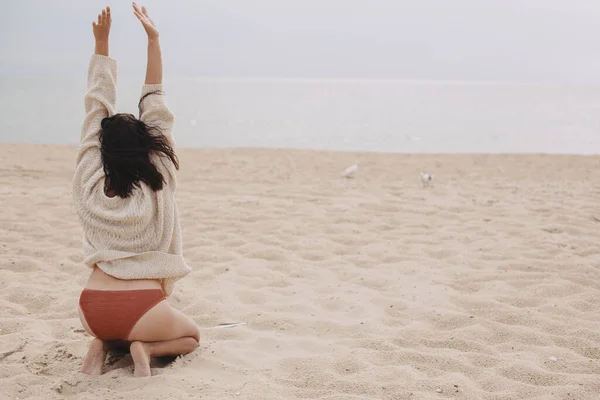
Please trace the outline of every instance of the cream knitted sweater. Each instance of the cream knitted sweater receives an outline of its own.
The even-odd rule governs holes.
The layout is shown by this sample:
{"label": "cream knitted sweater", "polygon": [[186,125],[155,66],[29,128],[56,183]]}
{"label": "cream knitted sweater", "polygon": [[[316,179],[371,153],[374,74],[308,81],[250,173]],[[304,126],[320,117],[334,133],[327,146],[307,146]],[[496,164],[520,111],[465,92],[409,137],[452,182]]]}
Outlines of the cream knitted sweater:
{"label": "cream knitted sweater", "polygon": [[[101,157],[99,135],[102,118],[115,114],[117,67],[116,60],[100,55],[92,55],[88,72],[88,88],[85,97],[85,115],[73,181],[73,194],[74,206],[84,231],[83,246],[85,264],[92,268],[96,265],[107,274],[120,279],[156,279],[160,281],[167,295],[171,294],[176,281],[191,271],[182,255],[182,242],[178,212],[175,200],[175,167],[168,158],[156,156],[152,159],[167,181],[162,190],[154,192],[151,188],[143,183],[132,195],[124,199],[118,196],[111,198],[105,195],[104,186],[105,176]],[[159,126],[165,136],[173,143],[172,133],[174,117],[165,104],[163,94],[152,94],[143,101],[141,120],[150,125]],[[162,85],[143,85],[142,95],[162,89]]]}

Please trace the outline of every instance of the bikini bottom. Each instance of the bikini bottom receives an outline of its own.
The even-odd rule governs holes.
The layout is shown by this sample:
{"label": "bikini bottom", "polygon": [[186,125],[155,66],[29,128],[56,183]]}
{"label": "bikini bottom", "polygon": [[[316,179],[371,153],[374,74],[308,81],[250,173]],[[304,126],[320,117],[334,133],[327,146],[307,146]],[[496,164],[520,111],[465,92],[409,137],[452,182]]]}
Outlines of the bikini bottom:
{"label": "bikini bottom", "polygon": [[163,291],[159,289],[129,290],[123,291],[96,290],[84,289],[80,296],[79,304],[84,317],[94,336],[102,340],[127,340],[133,328],[143,315],[160,302],[166,299]]}

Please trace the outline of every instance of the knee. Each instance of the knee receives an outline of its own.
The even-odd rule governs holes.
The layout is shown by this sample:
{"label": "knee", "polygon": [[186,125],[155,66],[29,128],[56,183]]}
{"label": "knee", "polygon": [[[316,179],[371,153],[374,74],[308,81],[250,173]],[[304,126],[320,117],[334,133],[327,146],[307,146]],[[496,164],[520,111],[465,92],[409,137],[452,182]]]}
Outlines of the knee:
{"label": "knee", "polygon": [[192,323],[184,332],[182,336],[188,338],[192,340],[192,338],[195,343],[196,348],[199,344],[200,340],[200,330],[198,326],[194,323]]}
{"label": "knee", "polygon": [[185,346],[187,351],[184,353],[187,354],[194,352],[197,349],[199,345],[199,341],[197,340],[193,337],[186,337],[185,340],[186,346]]}
{"label": "knee", "polygon": [[188,328],[188,332],[187,336],[194,338],[199,344],[200,340],[200,329],[199,327],[194,321],[190,320],[190,324]]}
{"label": "knee", "polygon": [[196,340],[197,344],[196,346],[198,346],[200,341],[200,331],[199,327],[196,326],[195,329],[195,334],[191,336]]}

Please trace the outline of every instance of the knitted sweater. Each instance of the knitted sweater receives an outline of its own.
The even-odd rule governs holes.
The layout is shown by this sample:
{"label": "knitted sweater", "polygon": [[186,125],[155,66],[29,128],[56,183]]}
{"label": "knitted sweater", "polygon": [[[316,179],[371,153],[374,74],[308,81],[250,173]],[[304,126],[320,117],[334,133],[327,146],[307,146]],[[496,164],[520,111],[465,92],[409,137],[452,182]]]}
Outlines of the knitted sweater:
{"label": "knitted sweater", "polygon": [[[115,114],[117,69],[116,60],[100,55],[92,55],[88,72],[88,88],[85,97],[85,115],[73,181],[73,194],[74,206],[83,228],[84,236],[83,241],[84,263],[92,268],[96,265],[107,274],[120,279],[156,279],[160,281],[167,295],[171,294],[176,281],[192,271],[182,256],[182,240],[178,212],[174,196],[176,187],[175,168],[170,159],[154,155],[152,160],[165,178],[163,189],[156,192],[142,182],[128,198],[112,197],[105,196],[104,186],[105,176],[100,150],[99,134],[102,119]],[[150,125],[158,126],[166,137],[173,143],[172,132],[174,117],[165,104],[163,94],[152,94],[143,100],[141,120]],[[143,85],[142,95],[162,89],[162,85]]]}

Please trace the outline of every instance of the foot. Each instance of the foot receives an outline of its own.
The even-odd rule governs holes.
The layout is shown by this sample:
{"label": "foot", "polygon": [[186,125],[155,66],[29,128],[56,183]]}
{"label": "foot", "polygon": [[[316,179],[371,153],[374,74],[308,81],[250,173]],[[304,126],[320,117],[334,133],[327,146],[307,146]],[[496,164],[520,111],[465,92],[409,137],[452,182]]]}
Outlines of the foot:
{"label": "foot", "polygon": [[151,376],[150,361],[151,358],[149,349],[143,342],[139,341],[133,341],[130,346],[130,352],[134,362],[134,377],[144,377]]}
{"label": "foot", "polygon": [[90,344],[88,351],[84,359],[81,371],[82,372],[89,375],[101,375],[103,366],[106,358],[107,352],[107,347],[103,341],[95,337]]}

